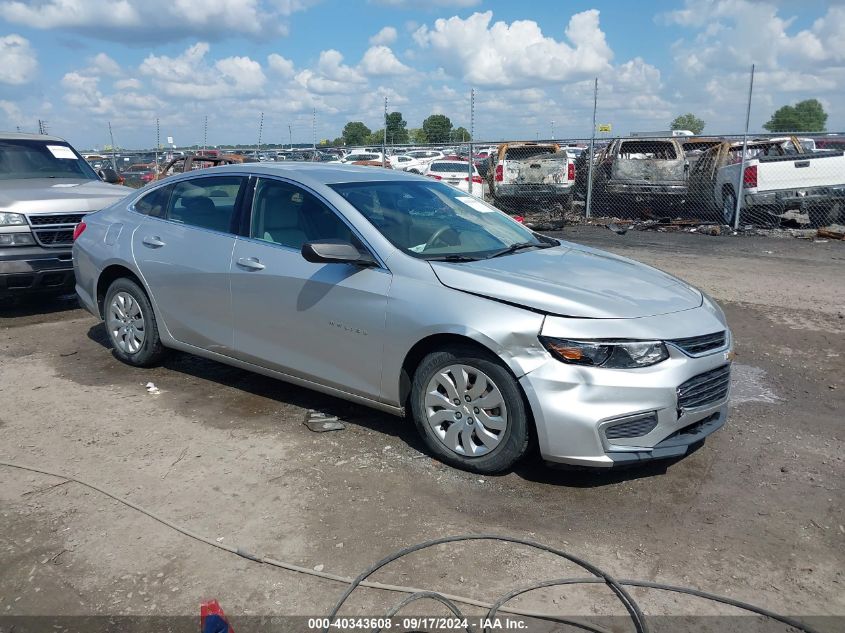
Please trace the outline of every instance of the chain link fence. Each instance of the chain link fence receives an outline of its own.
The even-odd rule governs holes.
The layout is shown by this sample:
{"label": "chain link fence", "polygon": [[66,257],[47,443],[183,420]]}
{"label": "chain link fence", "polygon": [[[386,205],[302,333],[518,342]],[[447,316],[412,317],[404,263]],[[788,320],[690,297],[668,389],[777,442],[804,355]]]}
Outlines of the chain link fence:
{"label": "chain link fence", "polygon": [[[801,136],[676,136],[665,135],[518,141],[473,142],[417,145],[379,145],[352,150],[327,147],[235,153],[243,161],[342,161],[421,174],[444,181],[486,201],[508,213],[526,218],[534,225],[556,226],[587,221],[645,225],[720,225],[732,228],[823,227],[845,223],[845,135]],[[125,170],[128,184],[142,186],[151,180],[137,179],[138,168]],[[221,156],[232,152],[220,147]]]}

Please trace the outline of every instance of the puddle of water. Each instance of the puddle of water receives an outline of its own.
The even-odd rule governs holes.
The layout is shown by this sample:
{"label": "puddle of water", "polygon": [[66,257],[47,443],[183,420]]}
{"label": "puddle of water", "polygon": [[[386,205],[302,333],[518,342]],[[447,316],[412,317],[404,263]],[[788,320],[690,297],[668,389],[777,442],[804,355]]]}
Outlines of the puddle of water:
{"label": "puddle of water", "polygon": [[752,366],[734,363],[731,374],[731,403],[735,405],[751,402],[775,403],[781,400],[765,383],[766,372],[760,368]]}

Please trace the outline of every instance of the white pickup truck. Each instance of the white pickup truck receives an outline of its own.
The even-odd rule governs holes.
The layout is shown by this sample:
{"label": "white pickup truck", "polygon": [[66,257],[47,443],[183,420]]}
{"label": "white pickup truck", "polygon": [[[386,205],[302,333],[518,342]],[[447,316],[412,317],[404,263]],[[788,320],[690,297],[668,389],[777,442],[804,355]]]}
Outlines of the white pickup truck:
{"label": "white pickup truck", "polygon": [[[798,140],[785,144],[782,139],[753,140],[747,143],[745,167],[742,176],[742,216],[755,223],[776,222],[786,211],[794,209],[807,214],[812,226],[823,226],[837,219],[845,206],[845,153],[838,151],[806,153]],[[704,153],[695,164],[689,173],[687,206],[693,211],[720,211],[725,224],[733,224],[739,187],[743,145],[741,142],[723,142]]]}
{"label": "white pickup truck", "polygon": [[488,181],[492,200],[501,208],[508,210],[523,210],[527,205],[547,206],[551,203],[559,203],[566,209],[571,207],[576,174],[574,159],[556,143],[519,142],[500,145],[495,156],[490,156],[493,169],[488,169]]}

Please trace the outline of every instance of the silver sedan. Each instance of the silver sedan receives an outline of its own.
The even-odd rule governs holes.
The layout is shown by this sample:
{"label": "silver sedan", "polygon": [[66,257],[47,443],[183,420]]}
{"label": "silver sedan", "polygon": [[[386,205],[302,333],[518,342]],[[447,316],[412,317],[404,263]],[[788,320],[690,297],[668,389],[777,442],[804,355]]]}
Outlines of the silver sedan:
{"label": "silver sedan", "polygon": [[169,349],[179,349],[413,419],[432,454],[455,466],[483,474],[510,469],[535,443],[541,457],[552,462],[605,467],[684,455],[726,422],[732,340],[722,310],[704,294],[670,275],[622,257],[540,235],[476,198],[425,177],[365,167],[293,163],[232,165],[171,177],[85,219],[72,246],[78,296],[89,311],[103,319],[117,358],[136,366],[156,364]]}

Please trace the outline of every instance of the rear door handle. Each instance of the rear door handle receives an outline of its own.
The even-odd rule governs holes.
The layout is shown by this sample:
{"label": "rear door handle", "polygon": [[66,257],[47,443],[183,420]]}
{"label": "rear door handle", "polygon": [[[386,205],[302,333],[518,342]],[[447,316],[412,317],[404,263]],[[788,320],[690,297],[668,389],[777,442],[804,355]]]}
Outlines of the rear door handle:
{"label": "rear door handle", "polygon": [[145,245],[152,248],[159,248],[165,246],[165,242],[162,241],[160,237],[156,236],[148,236],[143,238],[142,242]]}
{"label": "rear door handle", "polygon": [[250,270],[262,270],[266,267],[257,258],[253,257],[247,258],[241,258],[237,260],[237,265]]}

